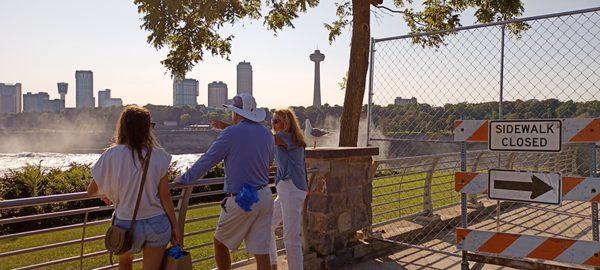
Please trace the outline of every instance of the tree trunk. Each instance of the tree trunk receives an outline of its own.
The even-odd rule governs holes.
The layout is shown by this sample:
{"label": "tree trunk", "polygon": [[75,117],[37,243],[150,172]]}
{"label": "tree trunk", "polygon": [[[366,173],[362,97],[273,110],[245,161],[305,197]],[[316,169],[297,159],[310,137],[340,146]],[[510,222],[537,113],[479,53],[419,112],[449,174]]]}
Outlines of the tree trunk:
{"label": "tree trunk", "polygon": [[370,36],[370,2],[363,0],[352,0],[353,20],[350,58],[348,76],[344,102],[343,111],[340,123],[340,131],[339,146],[357,146],[360,116],[361,114],[366,82],[366,77],[368,69]]}

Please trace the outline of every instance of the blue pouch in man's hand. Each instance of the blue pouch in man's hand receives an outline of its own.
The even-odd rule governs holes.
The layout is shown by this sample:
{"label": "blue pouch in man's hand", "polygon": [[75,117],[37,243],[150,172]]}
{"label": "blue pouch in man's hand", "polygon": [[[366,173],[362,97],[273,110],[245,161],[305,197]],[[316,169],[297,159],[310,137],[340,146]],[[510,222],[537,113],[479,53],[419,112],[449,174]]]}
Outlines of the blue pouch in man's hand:
{"label": "blue pouch in man's hand", "polygon": [[251,210],[251,206],[259,201],[258,194],[257,190],[253,187],[247,184],[244,184],[241,189],[239,193],[235,196],[235,202],[246,212],[250,212]]}

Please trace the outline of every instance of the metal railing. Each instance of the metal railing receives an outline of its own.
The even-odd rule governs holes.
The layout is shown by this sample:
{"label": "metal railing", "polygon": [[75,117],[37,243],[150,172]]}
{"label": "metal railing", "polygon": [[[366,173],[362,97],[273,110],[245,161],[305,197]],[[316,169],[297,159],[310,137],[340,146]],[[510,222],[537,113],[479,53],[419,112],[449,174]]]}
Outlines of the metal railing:
{"label": "metal railing", "polygon": [[[0,218],[0,226],[15,225],[26,222],[38,222],[46,219],[63,217],[83,216],[83,221],[72,224],[28,231],[0,235],[0,246],[6,245],[0,249],[0,269],[33,269],[46,268],[71,269],[75,268],[84,269],[111,269],[119,266],[109,264],[107,254],[103,244],[104,234],[110,222],[110,218],[102,218],[95,220],[90,220],[90,214],[107,213],[103,216],[108,217],[114,206],[95,206],[58,211],[32,215],[28,215],[5,218]],[[224,195],[224,190],[205,190],[194,193],[194,188],[219,185],[224,183],[223,177],[198,180],[188,184],[171,183],[169,186],[172,191],[180,191],[178,195],[171,197],[176,203],[176,213],[186,249],[192,253],[193,263],[204,268],[212,268],[212,260],[214,256],[212,248],[212,238],[219,216],[220,202],[207,202],[189,203],[209,196]],[[22,209],[28,207],[39,207],[52,204],[59,204],[97,200],[100,196],[91,196],[84,192],[71,193],[0,201],[0,210]],[[239,251],[232,254],[234,264],[242,264],[251,260],[246,254]],[[32,238],[39,239],[48,239],[40,244],[34,243],[39,241],[27,241]],[[144,259],[137,256],[133,263],[139,263]],[[61,238],[68,238],[63,240],[51,241]],[[54,237],[58,235],[66,237]],[[278,244],[282,240],[278,238]]]}
{"label": "metal railing", "polygon": [[[460,171],[460,153],[445,153],[443,154],[418,156],[378,160],[376,174],[373,180],[373,201],[372,205],[373,221],[373,228],[381,227],[385,225],[403,220],[410,220],[416,217],[426,217],[433,216],[439,211],[460,205],[460,194],[454,191],[454,173]],[[568,175],[578,175],[580,170],[576,161],[578,153],[585,150],[576,147],[572,147],[559,154],[517,153],[499,154],[484,150],[469,151],[467,157],[468,171],[475,172],[486,171],[491,168],[497,168],[499,163],[505,168],[529,168],[533,170],[543,170],[547,168],[556,168],[561,172]],[[469,202],[475,206],[482,197],[472,197]],[[459,210],[455,209],[453,215],[459,216]]]}

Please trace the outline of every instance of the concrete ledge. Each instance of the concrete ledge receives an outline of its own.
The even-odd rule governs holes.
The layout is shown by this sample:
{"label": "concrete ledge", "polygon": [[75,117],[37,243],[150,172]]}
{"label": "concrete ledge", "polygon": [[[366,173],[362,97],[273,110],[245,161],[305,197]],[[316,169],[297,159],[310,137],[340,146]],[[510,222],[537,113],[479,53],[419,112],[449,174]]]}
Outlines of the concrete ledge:
{"label": "concrete ledge", "polygon": [[306,148],[306,158],[337,158],[350,157],[371,156],[375,156],[379,155],[379,148],[375,147],[325,147],[321,148]]}

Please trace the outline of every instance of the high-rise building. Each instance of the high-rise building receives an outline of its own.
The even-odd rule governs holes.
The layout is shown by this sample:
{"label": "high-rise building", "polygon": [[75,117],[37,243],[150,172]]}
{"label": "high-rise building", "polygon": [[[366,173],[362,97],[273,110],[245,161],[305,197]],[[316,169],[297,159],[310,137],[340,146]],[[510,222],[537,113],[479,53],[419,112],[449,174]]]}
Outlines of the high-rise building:
{"label": "high-rise building", "polygon": [[93,94],[93,71],[87,71],[79,70],[75,72],[76,84],[76,108],[95,108],[95,100]]}
{"label": "high-rise building", "polygon": [[110,89],[106,89],[98,92],[98,107],[118,107],[122,106],[122,100],[119,98],[111,98],[111,91]]}
{"label": "high-rise building", "polygon": [[62,104],[61,99],[54,99],[50,100],[48,92],[44,92],[34,93],[28,92],[23,95],[23,112],[59,112],[63,109],[61,106]]}
{"label": "high-rise building", "polygon": [[68,91],[68,84],[64,82],[58,82],[57,84],[58,92],[60,95],[60,103],[61,110],[65,108],[66,101],[66,98],[65,98]]}
{"label": "high-rise building", "polygon": [[199,82],[194,79],[190,79],[186,78],[186,79],[175,78],[173,82],[173,106],[180,107],[188,106],[193,107],[198,106],[197,99],[199,92]]}
{"label": "high-rise building", "polygon": [[252,67],[250,63],[248,62],[242,61],[244,62],[240,62],[237,66],[237,93],[238,95],[242,93],[247,93],[251,95],[253,94],[253,90]]}
{"label": "high-rise building", "polygon": [[218,108],[222,108],[222,104],[227,104],[228,92],[227,84],[226,84],[221,81],[218,82],[214,81],[213,82],[208,84],[208,107]]}
{"label": "high-rise building", "polygon": [[12,84],[8,84],[0,83],[0,113],[21,113],[21,100],[22,92],[20,83]]}
{"label": "high-rise building", "polygon": [[315,63],[314,70],[314,85],[313,102],[313,106],[318,107],[322,106],[321,105],[321,99],[320,78],[320,62],[321,62],[325,59],[325,55],[320,52],[319,50],[315,50],[315,52],[310,55],[310,60],[314,62]]}

